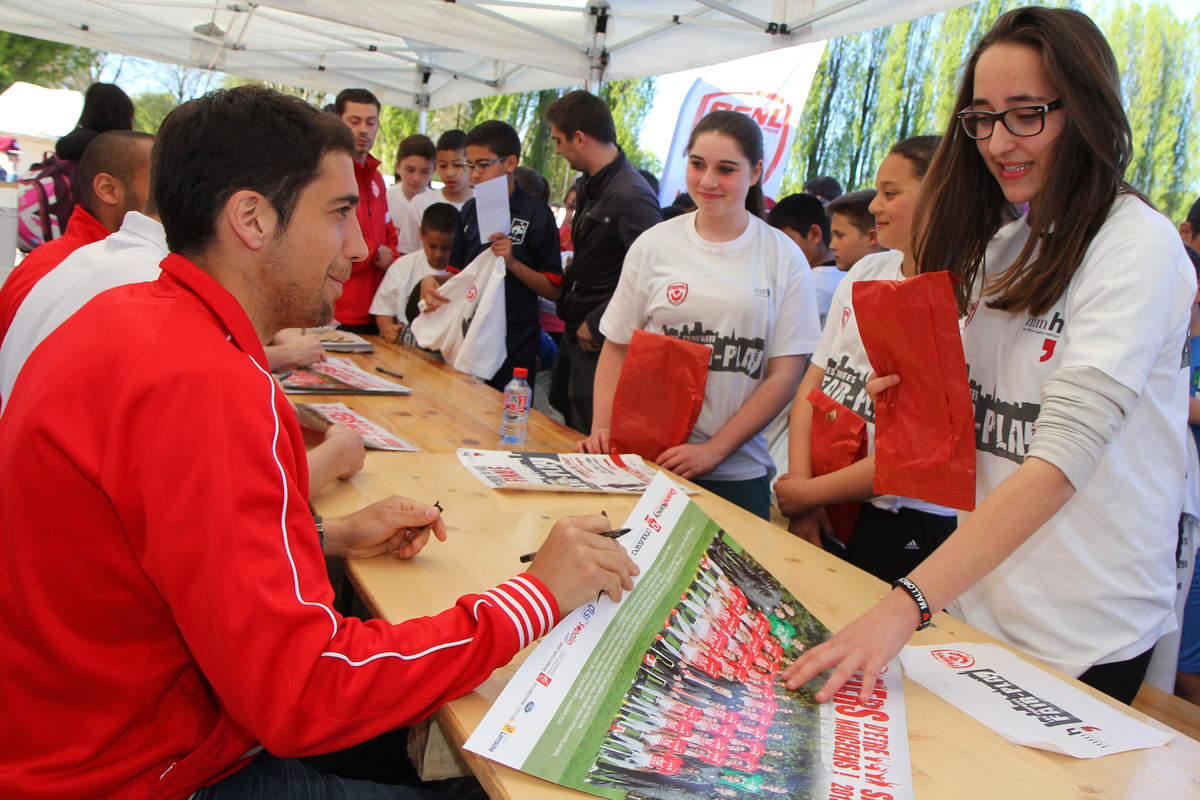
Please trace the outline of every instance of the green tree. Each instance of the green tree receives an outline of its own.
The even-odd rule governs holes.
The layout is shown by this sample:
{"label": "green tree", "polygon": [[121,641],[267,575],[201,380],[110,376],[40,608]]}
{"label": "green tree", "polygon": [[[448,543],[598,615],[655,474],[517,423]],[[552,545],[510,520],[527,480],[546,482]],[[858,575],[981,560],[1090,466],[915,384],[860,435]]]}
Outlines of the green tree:
{"label": "green tree", "polygon": [[1200,16],[1190,20],[1179,20],[1163,2],[1150,2],[1146,7],[1136,2],[1108,7],[1100,25],[1114,50],[1120,69],[1127,116],[1132,130],[1134,154],[1125,179],[1144,194],[1167,216],[1179,222],[1195,199],[1197,179],[1200,175],[1200,32]]}
{"label": "green tree", "polygon": [[162,91],[158,92],[142,92],[132,98],[135,110],[135,130],[156,134],[163,120],[178,104],[176,97],[169,92]]}
{"label": "green tree", "polygon": [[0,31],[0,93],[16,82],[23,81],[39,85],[57,87],[68,77],[86,69],[96,52],[88,49]]}

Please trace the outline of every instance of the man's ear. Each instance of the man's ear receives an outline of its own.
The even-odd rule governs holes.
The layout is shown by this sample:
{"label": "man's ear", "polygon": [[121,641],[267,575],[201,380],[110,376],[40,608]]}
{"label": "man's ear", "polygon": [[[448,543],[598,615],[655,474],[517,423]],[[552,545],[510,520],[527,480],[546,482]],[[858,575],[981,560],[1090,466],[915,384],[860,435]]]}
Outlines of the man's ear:
{"label": "man's ear", "polygon": [[873,227],[868,230],[866,235],[868,239],[870,245],[878,245],[877,229]]}
{"label": "man's ear", "polygon": [[806,234],[806,239],[814,244],[821,244],[823,240],[822,230],[818,224],[814,223],[810,227]]}
{"label": "man's ear", "polygon": [[250,190],[239,190],[230,197],[224,206],[220,219],[229,228],[230,232],[248,248],[255,251],[260,250],[274,237],[278,220],[277,214],[271,203],[260,193]]}
{"label": "man's ear", "polygon": [[101,172],[94,176],[92,184],[92,193],[100,203],[120,208],[124,206],[125,189],[124,185],[119,179],[108,173]]}
{"label": "man's ear", "polygon": [[515,169],[519,164],[519,157],[514,155],[505,156],[504,162],[506,173],[511,174],[515,171]]}

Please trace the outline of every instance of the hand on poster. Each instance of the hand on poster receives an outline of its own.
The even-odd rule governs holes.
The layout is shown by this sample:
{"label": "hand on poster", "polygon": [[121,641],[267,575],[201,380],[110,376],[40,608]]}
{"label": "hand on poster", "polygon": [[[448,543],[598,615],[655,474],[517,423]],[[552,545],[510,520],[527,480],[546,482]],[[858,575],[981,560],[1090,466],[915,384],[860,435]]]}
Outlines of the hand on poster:
{"label": "hand on poster", "polygon": [[799,689],[827,669],[837,667],[815,696],[816,701],[823,703],[831,699],[858,670],[862,671],[859,699],[865,703],[870,697],[882,668],[900,652],[920,623],[919,612],[911,597],[901,589],[894,589],[887,597],[825,642],[804,652],[782,675],[788,689]]}
{"label": "hand on poster", "polygon": [[609,453],[610,447],[610,428],[593,428],[591,434],[585,439],[579,442],[576,447],[576,451],[581,453],[602,454]]}
{"label": "hand on poster", "polygon": [[324,542],[325,555],[353,558],[364,558],[389,553],[407,559],[417,554],[426,545],[431,531],[440,541],[446,541],[447,532],[438,509],[401,496],[393,496],[367,506],[351,515],[326,520]]}
{"label": "hand on poster", "polygon": [[623,590],[633,590],[633,578],[640,570],[621,545],[616,540],[596,535],[613,527],[606,516],[594,515],[585,517],[567,517],[556,522],[546,540],[539,548],[528,573],[539,579],[554,595],[562,616],[585,603],[594,601],[597,594],[604,592],[615,602],[619,601]]}
{"label": "hand on poster", "polygon": [[365,457],[365,449],[362,437],[348,426],[341,423],[335,423],[325,431],[323,443],[329,447],[331,462],[338,478],[347,480],[363,468]]}
{"label": "hand on poster", "polygon": [[709,441],[698,444],[685,444],[674,446],[662,452],[656,460],[657,464],[686,479],[705,475],[713,470],[726,457]]}

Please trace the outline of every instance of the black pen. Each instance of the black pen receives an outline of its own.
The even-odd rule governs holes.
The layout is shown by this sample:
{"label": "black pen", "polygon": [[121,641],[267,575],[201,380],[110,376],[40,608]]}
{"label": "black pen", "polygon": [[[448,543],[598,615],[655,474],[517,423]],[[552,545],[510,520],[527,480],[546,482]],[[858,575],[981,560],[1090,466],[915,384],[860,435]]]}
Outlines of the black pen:
{"label": "black pen", "polygon": [[377,371],[399,379],[403,379],[404,375],[381,366],[376,366],[375,369]]}
{"label": "black pen", "polygon": [[[598,535],[608,538],[615,539],[620,537],[631,531],[631,528],[622,528],[599,533]],[[529,563],[537,556],[537,550],[520,556],[520,563]]]}

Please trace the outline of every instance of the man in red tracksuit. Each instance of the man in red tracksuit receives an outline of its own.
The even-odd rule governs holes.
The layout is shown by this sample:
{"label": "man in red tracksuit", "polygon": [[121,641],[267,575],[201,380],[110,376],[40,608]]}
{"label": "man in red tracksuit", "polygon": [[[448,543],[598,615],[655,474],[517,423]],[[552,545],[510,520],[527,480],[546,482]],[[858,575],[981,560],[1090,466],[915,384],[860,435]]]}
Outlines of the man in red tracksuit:
{"label": "man in red tracksuit", "polygon": [[[614,541],[588,533],[606,528],[603,516],[556,523],[529,571],[480,594],[469,594],[440,615],[392,624],[343,617],[332,609],[320,531],[306,503],[308,478],[301,435],[289,403],[267,370],[262,344],[281,328],[326,323],[352,260],[366,253],[353,208],[357,199],[349,133],[341,122],[295,98],[256,86],[211,93],[177,108],[163,123],[154,152],[153,189],[171,251],[158,281],[117,287],[96,298],[44,340],[23,366],[0,424],[0,709],[0,794],[25,798],[415,797],[410,789],[353,782],[319,774],[292,757],[334,751],[427,716],[448,700],[469,691],[577,605],[603,590],[618,596],[637,569]],[[403,498],[391,498],[324,525],[324,552],[351,556],[395,548],[405,558],[421,549],[430,532],[446,535],[436,510]]]}
{"label": "man in red tracksuit", "polygon": [[386,186],[378,169],[380,162],[369,152],[379,131],[380,103],[373,93],[364,89],[345,89],[338,94],[335,103],[335,112],[350,129],[354,137],[354,174],[358,186],[359,200],[356,211],[367,249],[366,257],[354,262],[350,278],[344,283],[342,295],[335,303],[335,316],[342,328],[356,333],[377,334],[378,330],[369,307],[387,269],[399,255],[397,233],[390,217],[386,195]]}

